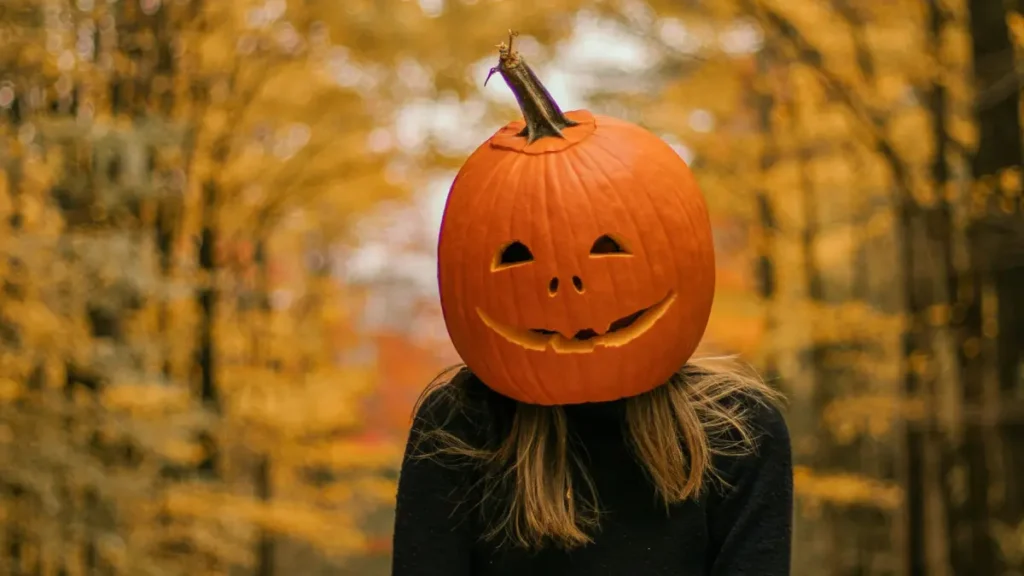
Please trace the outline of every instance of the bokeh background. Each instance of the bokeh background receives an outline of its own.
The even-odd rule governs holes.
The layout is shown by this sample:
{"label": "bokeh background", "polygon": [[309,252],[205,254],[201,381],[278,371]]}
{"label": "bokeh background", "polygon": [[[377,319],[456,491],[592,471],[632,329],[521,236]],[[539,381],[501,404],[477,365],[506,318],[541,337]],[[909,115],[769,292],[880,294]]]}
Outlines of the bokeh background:
{"label": "bokeh background", "polygon": [[522,31],[518,46],[565,109],[585,108],[638,122],[663,137],[693,166],[711,205],[719,257],[719,290],[705,348],[743,354],[789,395],[798,491],[794,575],[1019,576],[1024,573],[1024,223],[1020,107],[1024,22],[1021,0],[2,0],[0,21],[0,574],[34,576],[387,575],[396,472],[415,397],[436,372],[455,361],[437,306],[434,246],[447,187],[467,153],[519,112],[503,82],[482,83],[508,28]]}

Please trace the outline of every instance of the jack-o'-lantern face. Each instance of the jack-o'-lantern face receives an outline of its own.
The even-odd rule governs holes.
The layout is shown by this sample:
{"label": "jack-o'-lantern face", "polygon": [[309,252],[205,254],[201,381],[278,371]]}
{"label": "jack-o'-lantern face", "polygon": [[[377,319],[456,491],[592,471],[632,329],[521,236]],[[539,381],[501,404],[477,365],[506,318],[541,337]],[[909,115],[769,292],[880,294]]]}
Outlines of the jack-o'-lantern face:
{"label": "jack-o'-lantern face", "polygon": [[[599,347],[619,347],[625,345],[646,332],[662,317],[675,301],[675,291],[669,290],[664,296],[646,306],[629,312],[601,326],[585,327],[565,333],[546,327],[525,328],[504,324],[490,317],[484,310],[477,308],[476,312],[484,324],[510,342],[530,350],[543,351],[548,348],[559,354],[588,353]],[[514,241],[503,247],[496,255],[491,267],[492,273],[534,263],[533,255],[528,246],[519,241]],[[632,253],[624,247],[624,242],[606,234],[595,240],[589,251],[589,258],[633,257]],[[571,279],[571,288],[564,286],[558,276],[552,277],[548,284],[547,292],[549,297],[556,298],[560,289],[570,289],[581,295],[585,294],[586,287],[581,276],[573,275]]]}
{"label": "jack-o'-lantern face", "polygon": [[579,124],[564,131],[567,140],[551,140],[562,149],[537,153],[500,147],[523,126],[516,122],[496,134],[467,160],[450,191],[440,233],[438,257],[439,286],[445,320],[455,348],[471,370],[495,391],[524,402],[538,404],[566,404],[611,400],[642,393],[667,380],[694,352],[708,323],[714,290],[714,259],[711,230],[705,203],[686,164],[669,146],[637,126],[583,112],[569,113]]}
{"label": "jack-o'-lantern face", "polygon": [[518,57],[503,48],[500,70],[519,98],[527,121],[513,122],[497,132],[467,159],[449,191],[439,238],[438,277],[443,314],[452,342],[465,363],[487,386],[504,395],[526,403],[550,405],[614,400],[646,392],[664,382],[690,358],[702,337],[710,314],[714,289],[714,253],[707,207],[689,168],[674,150],[648,131],[627,122],[582,111],[562,113]]}

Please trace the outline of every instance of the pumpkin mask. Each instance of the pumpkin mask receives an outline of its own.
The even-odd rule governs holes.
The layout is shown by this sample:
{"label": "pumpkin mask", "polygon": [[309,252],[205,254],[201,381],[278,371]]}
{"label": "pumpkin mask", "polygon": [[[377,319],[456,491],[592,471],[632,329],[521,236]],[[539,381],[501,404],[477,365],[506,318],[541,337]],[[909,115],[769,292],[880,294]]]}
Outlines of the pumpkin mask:
{"label": "pumpkin mask", "polygon": [[563,113],[512,44],[500,44],[498,71],[516,96],[525,119],[504,126],[467,159],[450,189],[441,226],[438,250],[438,280],[444,319],[454,346],[468,367],[494,391],[524,403],[552,405],[607,401],[644,393],[663,383],[692,356],[705,330],[712,306],[715,276],[712,234],[705,202],[688,166],[671,147],[638,125],[581,110]]}

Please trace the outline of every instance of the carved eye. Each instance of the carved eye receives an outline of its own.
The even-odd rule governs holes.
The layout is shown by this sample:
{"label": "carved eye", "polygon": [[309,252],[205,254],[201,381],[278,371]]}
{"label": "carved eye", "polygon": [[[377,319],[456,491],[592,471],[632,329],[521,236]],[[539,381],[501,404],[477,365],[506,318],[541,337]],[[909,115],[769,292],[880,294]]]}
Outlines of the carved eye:
{"label": "carved eye", "polygon": [[624,247],[620,241],[609,235],[601,235],[593,244],[590,251],[590,255],[614,255],[616,254],[627,255],[631,253]]}
{"label": "carved eye", "polygon": [[496,256],[493,269],[499,269],[530,262],[534,259],[531,251],[526,245],[519,241],[514,241],[503,248]]}

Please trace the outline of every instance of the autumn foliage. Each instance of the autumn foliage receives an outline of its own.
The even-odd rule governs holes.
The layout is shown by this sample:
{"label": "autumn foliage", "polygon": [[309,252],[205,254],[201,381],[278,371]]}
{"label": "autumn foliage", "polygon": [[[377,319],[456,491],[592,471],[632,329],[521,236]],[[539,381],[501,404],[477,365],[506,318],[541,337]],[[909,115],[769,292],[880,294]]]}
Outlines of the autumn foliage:
{"label": "autumn foliage", "polygon": [[519,114],[502,85],[482,83],[507,28],[520,29],[519,48],[565,106],[622,118],[652,131],[686,157],[709,203],[718,261],[717,292],[704,349],[741,351],[789,396],[798,492],[795,575],[992,575],[1024,570],[1023,452],[1024,268],[1020,77],[1024,22],[1018,3],[974,0],[714,0],[381,1],[213,0],[5,0],[0,6],[0,407],[0,575],[386,574],[390,505],[409,409],[422,386],[454,358],[436,303],[435,231],[419,215],[441,209],[421,198],[446,185],[474,147]]}

